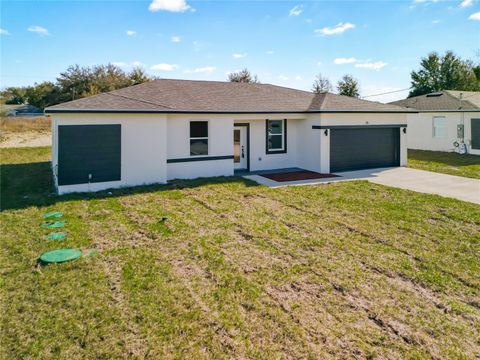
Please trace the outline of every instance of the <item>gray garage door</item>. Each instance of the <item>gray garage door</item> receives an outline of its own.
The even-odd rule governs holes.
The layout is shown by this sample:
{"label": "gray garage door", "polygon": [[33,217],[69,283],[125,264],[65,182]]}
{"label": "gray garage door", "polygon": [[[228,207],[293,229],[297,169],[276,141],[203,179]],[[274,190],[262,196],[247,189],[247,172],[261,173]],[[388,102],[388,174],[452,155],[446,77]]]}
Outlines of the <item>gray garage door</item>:
{"label": "gray garage door", "polygon": [[397,166],[399,165],[400,135],[400,128],[381,128],[355,128],[331,129],[330,144],[330,162],[331,172],[335,172],[355,170],[371,168]]}
{"label": "gray garage door", "polygon": [[58,127],[58,185],[66,185],[112,181],[121,180],[121,125],[63,125]]}
{"label": "gray garage door", "polygon": [[480,119],[471,119],[471,145],[472,149],[480,149]]}

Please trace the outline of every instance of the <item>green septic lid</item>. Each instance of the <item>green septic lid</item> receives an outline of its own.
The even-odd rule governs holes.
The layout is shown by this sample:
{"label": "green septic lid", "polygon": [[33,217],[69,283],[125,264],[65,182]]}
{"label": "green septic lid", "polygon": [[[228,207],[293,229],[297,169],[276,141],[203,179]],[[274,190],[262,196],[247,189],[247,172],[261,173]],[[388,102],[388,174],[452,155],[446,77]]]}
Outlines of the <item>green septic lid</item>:
{"label": "green septic lid", "polygon": [[50,240],[61,240],[65,238],[66,234],[65,232],[54,232],[56,233],[52,233],[47,236]]}
{"label": "green septic lid", "polygon": [[65,222],[63,221],[55,221],[53,222],[43,223],[41,226],[44,228],[57,228],[61,227],[65,225]]}
{"label": "green septic lid", "polygon": [[59,263],[74,260],[82,256],[82,252],[77,249],[66,248],[64,249],[60,249],[47,252],[43,253],[40,257],[40,261],[44,263]]}
{"label": "green septic lid", "polygon": [[45,214],[44,215],[44,219],[57,218],[59,218],[63,216],[63,213],[62,213],[58,211],[52,211],[54,212],[49,212]]}

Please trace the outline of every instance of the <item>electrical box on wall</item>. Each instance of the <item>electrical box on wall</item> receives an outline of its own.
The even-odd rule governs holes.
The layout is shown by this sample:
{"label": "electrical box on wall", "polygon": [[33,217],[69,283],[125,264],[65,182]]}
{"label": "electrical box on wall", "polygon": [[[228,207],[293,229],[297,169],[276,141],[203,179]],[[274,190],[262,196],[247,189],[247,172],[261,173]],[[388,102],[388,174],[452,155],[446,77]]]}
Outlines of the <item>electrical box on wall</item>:
{"label": "electrical box on wall", "polygon": [[462,139],[464,138],[464,125],[462,124],[458,124],[457,127],[457,138]]}

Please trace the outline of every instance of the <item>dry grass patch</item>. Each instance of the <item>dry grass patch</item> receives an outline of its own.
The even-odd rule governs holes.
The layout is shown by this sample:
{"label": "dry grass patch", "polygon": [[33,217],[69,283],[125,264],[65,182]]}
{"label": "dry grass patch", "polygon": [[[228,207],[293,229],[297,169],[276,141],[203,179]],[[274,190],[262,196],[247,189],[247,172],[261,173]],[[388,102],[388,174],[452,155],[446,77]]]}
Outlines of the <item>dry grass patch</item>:
{"label": "dry grass patch", "polygon": [[0,118],[0,148],[31,147],[51,146],[51,121],[50,117],[38,116],[36,117],[4,117]]}

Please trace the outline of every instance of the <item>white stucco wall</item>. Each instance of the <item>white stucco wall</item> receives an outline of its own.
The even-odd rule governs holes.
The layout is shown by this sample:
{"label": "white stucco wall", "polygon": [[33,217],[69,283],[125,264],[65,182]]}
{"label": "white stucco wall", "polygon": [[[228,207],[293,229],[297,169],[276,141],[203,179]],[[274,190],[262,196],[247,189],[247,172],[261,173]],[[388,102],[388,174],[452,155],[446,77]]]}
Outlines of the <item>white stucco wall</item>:
{"label": "white stucco wall", "polygon": [[[162,115],[140,114],[133,115],[123,114],[51,114],[53,126],[54,126],[52,146],[52,166],[55,170],[58,163],[58,125],[84,125],[121,124],[121,180],[117,181],[86,184],[68,185],[58,186],[59,194],[74,192],[97,191],[115,187],[133,186],[156,183],[165,183],[167,179],[166,159],[167,149],[166,135],[167,123],[166,117]],[[57,178],[54,182],[57,186]]]}
{"label": "white stucco wall", "polygon": [[[248,123],[250,128],[250,170],[252,171],[276,169],[298,167],[300,154],[299,151],[299,139],[303,134],[301,125],[304,120],[285,115],[277,115],[273,114],[262,118],[252,119],[237,117],[234,123]],[[276,153],[267,154],[266,149],[266,119],[274,120],[287,119],[287,152],[274,154]]]}
{"label": "white stucco wall", "polygon": [[[53,139],[52,162],[54,170],[58,162],[58,125],[71,125],[120,124],[122,128],[121,161],[121,181],[60,186],[58,188],[59,193],[103,190],[108,188],[158,183],[163,183],[172,179],[187,179],[216,176],[230,176],[234,174],[233,159],[191,161],[199,158],[190,156],[190,121],[209,121],[209,149],[207,157],[233,156],[233,130],[235,123],[248,123],[250,130],[250,171],[298,167],[313,171],[326,173],[330,171],[330,131],[326,136],[324,130],[312,129],[312,125],[327,126],[350,125],[376,125],[403,124],[407,122],[406,114],[357,114],[254,114],[250,115],[234,114],[220,115],[216,114],[193,115],[183,114],[160,115],[154,114],[52,114]],[[287,119],[287,153],[266,154],[266,119]],[[401,130],[401,165],[406,165],[406,136]]]}
{"label": "white stucco wall", "polygon": [[[167,118],[167,159],[185,159],[189,158],[193,159],[206,156],[190,156],[190,121],[208,121],[208,153],[207,157],[228,156],[233,156],[233,116],[211,115],[183,115],[169,115]],[[199,161],[194,161],[171,163],[167,163],[167,179],[191,179],[200,177],[223,176],[229,176],[233,175],[233,159],[227,159],[225,160]]]}
{"label": "white stucco wall", "polygon": [[[464,123],[464,141],[467,147],[469,153],[480,155],[480,150],[471,149],[471,118],[480,118],[480,112],[467,112],[463,113],[459,112],[424,112],[422,113],[408,115],[409,134],[408,139],[408,148],[421,150],[442,151],[455,151],[454,142],[460,140],[457,136],[457,125]],[[433,137],[433,116],[444,116],[446,119],[446,137],[442,138],[437,138]]]}

